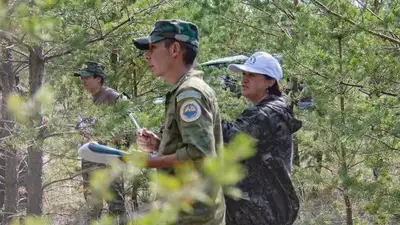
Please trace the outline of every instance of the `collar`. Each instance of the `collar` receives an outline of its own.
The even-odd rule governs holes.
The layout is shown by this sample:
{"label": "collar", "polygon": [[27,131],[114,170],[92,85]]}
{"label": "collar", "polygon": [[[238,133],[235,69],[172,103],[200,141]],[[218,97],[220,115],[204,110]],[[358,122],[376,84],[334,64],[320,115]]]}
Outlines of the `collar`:
{"label": "collar", "polygon": [[96,94],[92,95],[92,96],[94,99],[98,97],[104,92],[105,88],[103,85]]}
{"label": "collar", "polygon": [[282,98],[274,95],[268,95],[268,94],[262,98],[256,105],[258,106],[263,105],[269,102],[278,100],[279,101],[283,101],[280,99]]}
{"label": "collar", "polygon": [[183,83],[189,78],[193,76],[199,75],[198,74],[197,72],[192,69],[189,70],[189,71],[182,75],[180,79],[176,82],[168,92],[168,94],[173,92]]}

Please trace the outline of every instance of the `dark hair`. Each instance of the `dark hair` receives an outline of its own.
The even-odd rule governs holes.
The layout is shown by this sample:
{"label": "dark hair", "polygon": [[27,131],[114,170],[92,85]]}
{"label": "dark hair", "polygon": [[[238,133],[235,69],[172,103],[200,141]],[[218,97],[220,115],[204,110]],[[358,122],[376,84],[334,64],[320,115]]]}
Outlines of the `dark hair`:
{"label": "dark hair", "polygon": [[278,82],[279,81],[275,81],[277,80],[273,78],[268,76],[266,76],[264,77],[268,80],[274,80],[275,82],[271,87],[267,88],[268,94],[274,95],[280,97],[282,96],[282,89]]}
{"label": "dark hair", "polygon": [[193,65],[195,59],[197,55],[197,48],[194,46],[190,45],[190,44],[175,40],[176,39],[166,39],[164,43],[165,43],[165,47],[167,48],[171,47],[172,44],[176,42],[178,42],[183,52],[183,60],[186,66],[187,65]]}
{"label": "dark hair", "polygon": [[104,83],[104,77],[98,75],[94,75],[93,77],[94,79],[99,78],[102,80],[100,82],[101,84],[102,87]]}

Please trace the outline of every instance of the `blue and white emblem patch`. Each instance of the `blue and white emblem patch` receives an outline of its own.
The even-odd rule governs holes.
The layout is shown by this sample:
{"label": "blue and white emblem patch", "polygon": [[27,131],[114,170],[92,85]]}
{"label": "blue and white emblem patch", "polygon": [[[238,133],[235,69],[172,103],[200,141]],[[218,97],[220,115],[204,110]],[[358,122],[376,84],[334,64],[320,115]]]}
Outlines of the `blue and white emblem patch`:
{"label": "blue and white emblem patch", "polygon": [[183,121],[188,122],[192,122],[198,119],[201,115],[201,109],[199,105],[196,101],[192,100],[190,100],[185,102],[184,102],[180,109],[180,116]]}

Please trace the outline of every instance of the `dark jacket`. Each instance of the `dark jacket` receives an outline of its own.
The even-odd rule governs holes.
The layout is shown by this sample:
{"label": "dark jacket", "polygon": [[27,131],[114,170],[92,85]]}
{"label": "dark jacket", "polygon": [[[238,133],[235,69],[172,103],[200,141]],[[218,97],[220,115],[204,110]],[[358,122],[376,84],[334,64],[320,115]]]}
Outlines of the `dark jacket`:
{"label": "dark jacket", "polygon": [[227,210],[227,225],[241,224],[242,225],[259,224],[278,225],[292,224],[297,216],[299,208],[299,200],[297,196],[290,177],[293,151],[292,149],[293,143],[292,134],[297,131],[302,127],[302,122],[294,118],[293,114],[288,108],[282,98],[275,96],[267,96],[256,105],[245,110],[237,118],[234,122],[222,121],[224,142],[230,142],[238,132],[244,132],[257,140],[256,145],[256,154],[243,162],[247,172],[246,176],[237,186],[242,190],[243,194],[242,198],[236,201],[232,199],[227,198],[226,204]]}
{"label": "dark jacket", "polygon": [[299,130],[302,126],[302,122],[294,118],[292,113],[286,105],[283,98],[274,96],[268,96],[262,100],[255,106],[245,109],[242,114],[240,114],[234,122],[222,121],[224,143],[229,142],[239,132],[245,132],[257,140],[257,154],[252,158],[262,158],[265,154],[270,153],[275,157],[281,159],[284,163],[288,172],[291,173],[292,156],[293,152],[292,145],[293,143],[292,134]]}

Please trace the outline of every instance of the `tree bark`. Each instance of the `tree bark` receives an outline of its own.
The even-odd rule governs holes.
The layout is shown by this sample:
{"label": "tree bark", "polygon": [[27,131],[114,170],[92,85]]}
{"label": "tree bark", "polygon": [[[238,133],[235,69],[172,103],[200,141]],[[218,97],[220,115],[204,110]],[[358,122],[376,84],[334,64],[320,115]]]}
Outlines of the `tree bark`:
{"label": "tree bark", "polygon": [[137,72],[135,68],[132,73],[133,79],[133,95],[136,99],[138,96],[138,85],[137,76]]}
{"label": "tree bark", "polygon": [[43,194],[42,187],[42,167],[43,163],[42,159],[43,151],[37,146],[33,146],[28,149],[28,175],[27,190],[28,194],[27,203],[27,215],[42,215],[42,198]]}
{"label": "tree bark", "polygon": [[344,198],[346,209],[346,224],[349,225],[353,225],[352,210],[352,205],[349,197],[346,192],[345,190],[344,194]]}
{"label": "tree bark", "polygon": [[380,6],[380,0],[374,0],[374,12],[377,13],[379,12]]}
{"label": "tree bark", "polygon": [[4,215],[5,219],[4,219],[7,223],[11,220],[13,213],[14,215],[17,211],[18,194],[17,177],[17,157],[16,150],[13,146],[9,145],[7,145],[7,147],[5,157],[6,164],[5,185],[5,202]]}
{"label": "tree bark", "polygon": [[[2,209],[4,205],[5,197],[5,152],[6,152],[4,148],[0,148],[0,209]],[[0,215],[0,224],[2,219]],[[0,138],[2,138],[1,135]]]}
{"label": "tree bark", "polygon": [[110,55],[110,60],[111,68],[115,76],[117,74],[119,58],[118,50],[117,49],[113,49]]}
{"label": "tree bark", "polygon": [[[36,141],[34,145],[30,146],[28,149],[28,169],[27,190],[28,194],[27,201],[27,215],[42,215],[42,199],[43,193],[42,186],[43,162],[42,155],[43,157],[43,152],[42,148],[43,138],[40,131]],[[29,60],[29,75],[30,95],[33,96],[42,85],[43,80],[44,68],[45,62],[43,58],[43,50],[41,46],[37,46],[30,49]],[[38,110],[38,113],[32,117],[32,126],[39,126],[41,122],[41,115],[39,114],[40,110]]]}
{"label": "tree bark", "polygon": [[28,171],[27,168],[27,154],[25,153],[21,153],[21,151],[18,157],[18,161],[17,170],[18,170],[17,175],[17,183],[19,191],[18,196],[18,200],[17,209],[20,211],[25,211],[27,206],[27,197],[26,188]]}
{"label": "tree bark", "polygon": [[[4,201],[4,217],[6,222],[8,222],[11,215],[15,214],[17,210],[17,199],[18,195],[17,178],[17,158],[16,149],[11,145],[2,140],[2,155],[4,158],[0,161],[1,165],[0,166],[1,170],[0,174],[4,174],[4,183],[0,187],[1,195],[0,199]],[[16,79],[15,74],[12,68],[12,60],[13,58],[11,50],[8,46],[12,46],[12,41],[8,39],[3,39],[2,42],[3,46],[6,46],[2,49],[3,61],[1,68],[2,92],[2,120],[0,126],[1,128],[0,137],[6,137],[11,135],[13,131],[14,125],[13,119],[11,115],[9,115],[7,108],[7,97],[16,90]]]}
{"label": "tree bark", "polygon": [[[347,192],[348,189],[345,185],[343,188],[343,193],[344,201],[346,209],[346,224],[349,225],[353,225],[352,208],[352,204],[349,196]],[[341,160],[340,158],[341,164],[342,176],[344,177],[348,177],[348,169],[347,156],[346,145],[345,147],[340,139],[339,142],[340,140]],[[340,99],[341,123],[344,128],[346,123],[345,106],[345,88],[342,84],[340,87]],[[339,53],[339,60],[340,58],[339,65],[340,75],[343,75],[343,45],[343,40],[340,36],[338,39]]]}
{"label": "tree bark", "polygon": [[[293,77],[291,81],[292,85],[292,89],[290,93],[291,98],[292,100],[289,106],[289,107],[293,113],[294,111],[294,107],[298,102],[296,95],[297,96],[299,92],[299,88],[298,79],[297,77]],[[297,166],[300,166],[299,143],[298,145],[299,140],[297,139],[296,134],[293,134],[293,164]]]}

